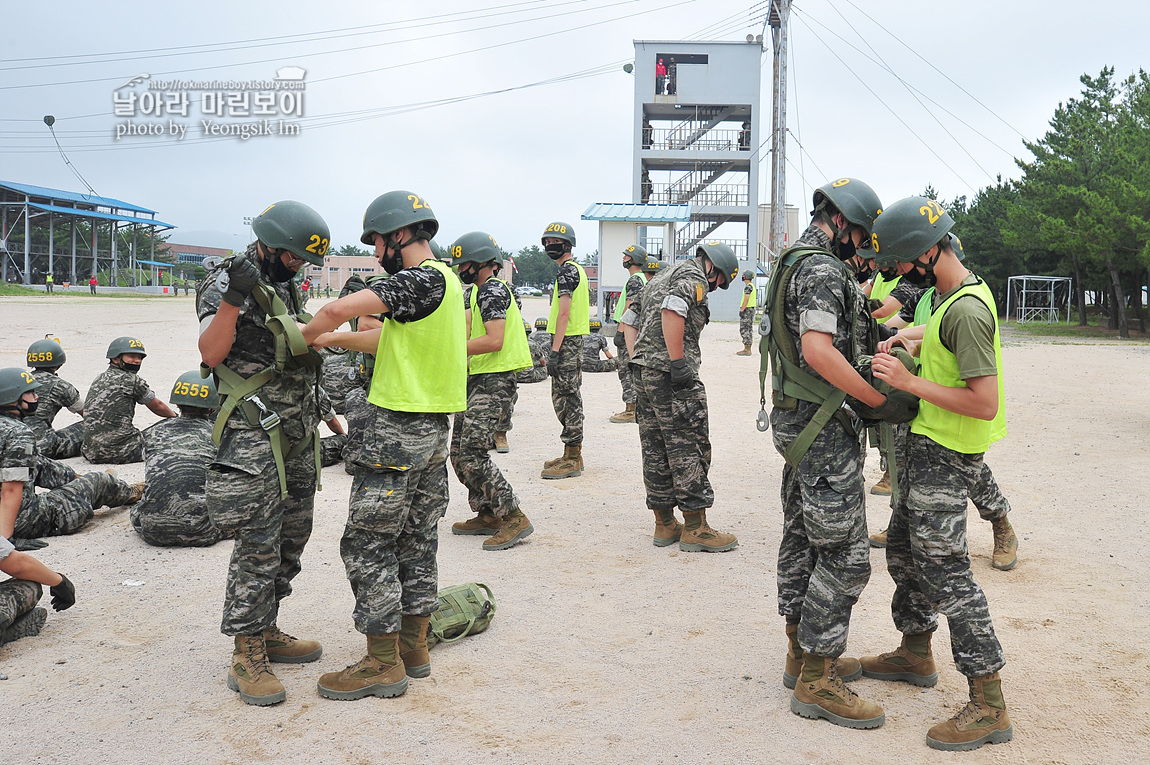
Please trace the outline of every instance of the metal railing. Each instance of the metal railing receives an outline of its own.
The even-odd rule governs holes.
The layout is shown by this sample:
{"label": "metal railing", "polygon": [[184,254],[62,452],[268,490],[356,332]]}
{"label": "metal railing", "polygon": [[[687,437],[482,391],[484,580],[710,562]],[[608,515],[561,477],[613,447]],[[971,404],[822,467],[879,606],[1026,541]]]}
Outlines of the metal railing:
{"label": "metal railing", "polygon": [[657,183],[647,184],[650,193],[646,198],[647,202],[653,204],[677,204],[692,203],[696,205],[719,206],[746,206],[749,202],[749,187],[745,184],[716,184],[708,185],[696,191],[679,182],[673,183]]}
{"label": "metal railing", "polygon": [[750,131],[737,129],[713,129],[697,135],[702,126],[693,127],[649,128],[644,130],[643,141],[643,148],[649,150],[670,151],[685,150],[728,151],[750,151]]}

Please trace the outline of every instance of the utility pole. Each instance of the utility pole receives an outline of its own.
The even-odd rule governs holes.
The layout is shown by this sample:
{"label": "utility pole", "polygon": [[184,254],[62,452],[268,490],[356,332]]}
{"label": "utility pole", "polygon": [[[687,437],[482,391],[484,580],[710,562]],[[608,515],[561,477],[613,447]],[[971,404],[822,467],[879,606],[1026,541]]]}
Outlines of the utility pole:
{"label": "utility pole", "polygon": [[791,0],[771,0],[768,22],[770,26],[773,46],[772,156],[771,218],[768,236],[768,261],[775,259],[783,249],[785,220],[786,107],[787,73],[787,37]]}

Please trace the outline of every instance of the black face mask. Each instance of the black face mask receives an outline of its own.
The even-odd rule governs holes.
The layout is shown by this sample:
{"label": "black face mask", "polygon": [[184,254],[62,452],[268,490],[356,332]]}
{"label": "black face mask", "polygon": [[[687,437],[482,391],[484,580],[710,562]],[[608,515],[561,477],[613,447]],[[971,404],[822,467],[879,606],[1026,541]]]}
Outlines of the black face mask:
{"label": "black face mask", "polygon": [[832,243],[832,251],[844,262],[849,260],[856,255],[857,250],[852,238],[848,235],[845,242],[837,239]]}
{"label": "black face mask", "polygon": [[271,282],[282,283],[290,281],[297,275],[283,263],[278,250],[274,255],[269,252],[265,251],[265,256],[261,263],[261,271]]}
{"label": "black face mask", "polygon": [[871,269],[864,267],[860,269],[856,269],[856,278],[860,284],[869,280],[875,272]]}
{"label": "black face mask", "polygon": [[462,283],[468,285],[473,284],[477,281],[478,273],[471,269],[465,270],[459,270],[458,275]]}
{"label": "black face mask", "polygon": [[898,277],[897,268],[892,268],[888,269],[880,269],[879,272],[887,282],[892,281]]}
{"label": "black face mask", "polygon": [[554,243],[545,245],[544,249],[547,255],[553,260],[559,260],[567,251],[567,245],[563,243]]}
{"label": "black face mask", "polygon": [[127,372],[134,374],[139,372],[142,365],[138,363],[136,364],[130,364],[121,360],[120,368]]}
{"label": "black face mask", "polygon": [[34,402],[30,402],[20,399],[18,410],[22,418],[34,414],[38,408],[39,401]]}
{"label": "black face mask", "polygon": [[935,286],[935,277],[932,271],[926,274],[920,273],[916,267],[911,269],[908,273],[904,274],[903,278],[913,285],[925,288]]}

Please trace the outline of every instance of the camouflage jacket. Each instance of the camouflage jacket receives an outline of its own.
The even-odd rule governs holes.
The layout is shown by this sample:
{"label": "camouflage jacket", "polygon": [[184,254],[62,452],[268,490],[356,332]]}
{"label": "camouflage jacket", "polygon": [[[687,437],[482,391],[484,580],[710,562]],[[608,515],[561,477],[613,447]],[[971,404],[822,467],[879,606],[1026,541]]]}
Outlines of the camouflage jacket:
{"label": "camouflage jacket", "polygon": [[15,417],[4,415],[0,417],[0,482],[13,482],[18,481],[24,483],[20,511],[26,510],[35,503],[35,490],[36,468],[39,452],[33,433],[24,422]]}
{"label": "camouflage jacket", "polygon": [[83,453],[97,458],[101,455],[114,455],[135,443],[139,436],[133,424],[136,404],[148,404],[157,396],[145,380],[137,374],[115,367],[110,366],[93,380],[84,403],[85,421],[83,444]]}
{"label": "camouflage jacket", "polygon": [[84,408],[79,392],[73,385],[52,372],[37,369],[32,371],[32,375],[42,386],[35,391],[40,399],[36,412],[25,420],[25,424],[34,432],[38,443],[42,443],[53,427],[53,422],[60,409],[67,408],[71,411],[78,412]]}
{"label": "camouflage jacket", "polygon": [[184,509],[191,505],[200,508],[205,508],[205,483],[208,466],[216,456],[216,448],[211,439],[213,420],[181,416],[162,420],[143,431],[145,450],[145,486],[142,499],[132,510],[133,514],[176,516],[185,514]]}
{"label": "camouflage jacket", "polygon": [[638,332],[633,363],[665,371],[670,371],[670,361],[662,330],[662,311],[666,307],[685,318],[683,347],[684,355],[692,372],[697,376],[701,361],[699,341],[702,330],[709,320],[709,287],[703,267],[698,258],[689,258],[664,271],[660,271],[645,286],[640,297]]}

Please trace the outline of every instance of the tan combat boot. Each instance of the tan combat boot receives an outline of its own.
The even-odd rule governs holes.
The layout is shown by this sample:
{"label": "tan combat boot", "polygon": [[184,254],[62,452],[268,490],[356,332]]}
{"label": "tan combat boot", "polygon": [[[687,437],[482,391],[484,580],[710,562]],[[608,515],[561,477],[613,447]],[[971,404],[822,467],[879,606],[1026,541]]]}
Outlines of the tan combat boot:
{"label": "tan combat boot", "polygon": [[400,646],[400,632],[367,636],[367,655],[342,671],[323,674],[318,683],[318,692],[322,697],[338,700],[357,700],[367,696],[390,697],[400,696],[406,691],[408,683],[403,662],[399,654]]}
{"label": "tan combat boot", "polygon": [[635,403],[626,403],[624,411],[614,414],[608,419],[612,423],[636,423],[635,410]]}
{"label": "tan combat boot", "polygon": [[899,649],[876,656],[861,657],[862,675],[869,678],[890,681],[903,681],[919,687],[930,687],[936,685],[938,677],[931,647],[932,633],[905,634]]}
{"label": "tan combat boot", "polygon": [[888,469],[877,483],[871,487],[870,492],[872,495],[885,496],[890,496],[892,492],[890,478],[889,469]]}
{"label": "tan combat boot", "polygon": [[128,505],[136,504],[142,499],[146,482],[141,481],[130,485],[131,491],[126,503]]}
{"label": "tan combat boot", "polygon": [[869,543],[871,547],[878,548],[883,548],[887,547],[887,530],[885,529],[877,533],[869,536]]}
{"label": "tan combat boot", "polygon": [[501,526],[501,522],[492,513],[482,512],[475,517],[467,521],[457,522],[452,525],[451,530],[453,535],[488,535],[496,533]]}
{"label": "tan combat boot", "polygon": [[1007,518],[1003,517],[993,523],[994,548],[992,558],[992,568],[1005,571],[1013,569],[1017,563],[1017,538],[1012,527]]}
{"label": "tan combat boot", "polygon": [[999,672],[990,675],[968,678],[970,690],[970,701],[954,717],[929,729],[927,736],[927,745],[935,749],[950,751],[964,751],[976,749],[987,743],[1005,743],[1012,739],[1013,731],[1001,691]]}
{"label": "tan combat boot", "polygon": [[744,344],[743,350],[737,352],[736,355],[741,356],[748,356],[752,355],[751,344]]}
{"label": "tan combat boot", "polygon": [[234,638],[235,646],[227,681],[228,688],[239,693],[243,702],[250,705],[267,706],[283,702],[286,698],[285,688],[272,672],[266,651],[263,634],[247,636],[238,636]]}
{"label": "tan combat boot", "polygon": [[564,457],[549,464],[545,463],[545,467],[541,473],[541,477],[545,479],[559,479],[580,476],[583,471],[583,461],[581,455],[581,444],[565,446]]}
{"label": "tan combat boot", "polygon": [[496,431],[493,438],[496,453],[509,453],[509,446],[506,431]]}
{"label": "tan combat boot", "polygon": [[431,673],[431,668],[427,638],[429,623],[429,616],[418,616],[403,614],[402,619],[402,626],[399,634],[400,644],[400,655],[408,677],[419,678],[428,677]]}
{"label": "tan combat boot", "polygon": [[501,522],[502,524],[493,536],[484,541],[482,549],[486,551],[495,551],[507,549],[518,544],[533,532],[533,527],[528,519],[520,510],[516,509],[507,515]]}
{"label": "tan combat boot", "polygon": [[695,552],[699,551],[710,552],[723,552],[731,550],[739,544],[735,535],[715,530],[707,524],[705,511],[683,511],[685,526],[679,541],[679,547],[681,551]]}
{"label": "tan combat boot", "polygon": [[[788,650],[786,656],[783,678],[783,685],[789,689],[794,689],[802,668],[804,652],[797,639],[798,624],[787,624],[785,630],[788,640]],[[851,657],[839,657],[834,660],[835,673],[843,682],[848,682],[858,679],[862,673],[861,665],[859,660]]]}
{"label": "tan combat boot", "polygon": [[316,641],[298,639],[282,631],[274,625],[262,633],[268,658],[271,662],[282,663],[306,663],[318,660],[322,654],[322,645]]}
{"label": "tan combat boot", "polygon": [[682,523],[678,522],[675,518],[673,509],[653,510],[656,519],[653,537],[653,544],[657,547],[663,547],[668,546],[680,540],[684,527]]}
{"label": "tan combat boot", "polygon": [[860,729],[877,728],[885,722],[885,715],[880,705],[862,699],[843,683],[834,670],[834,662],[807,652],[804,656],[802,671],[791,698],[791,709],[795,714],[812,719],[825,719],[839,726]]}

